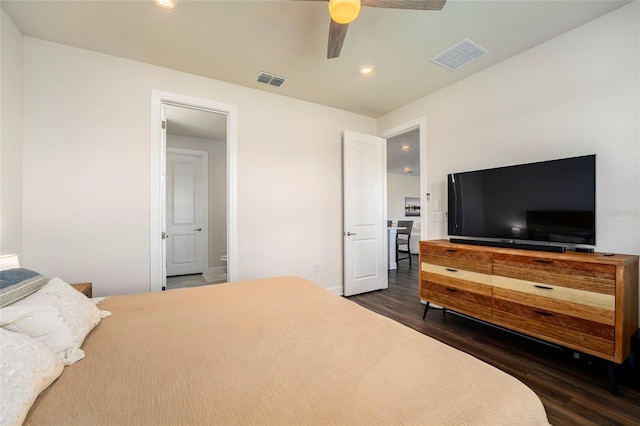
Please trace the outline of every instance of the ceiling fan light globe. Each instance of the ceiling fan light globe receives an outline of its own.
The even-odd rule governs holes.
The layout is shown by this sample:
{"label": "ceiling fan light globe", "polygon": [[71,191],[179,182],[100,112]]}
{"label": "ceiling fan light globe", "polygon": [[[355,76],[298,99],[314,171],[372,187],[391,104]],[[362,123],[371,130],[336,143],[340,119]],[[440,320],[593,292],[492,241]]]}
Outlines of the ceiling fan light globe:
{"label": "ceiling fan light globe", "polygon": [[154,0],[155,3],[159,6],[165,9],[173,9],[175,6],[175,1],[173,0]]}
{"label": "ceiling fan light globe", "polygon": [[361,0],[330,0],[328,5],[331,18],[336,22],[340,24],[347,24],[353,22],[357,17],[359,13],[361,5]]}

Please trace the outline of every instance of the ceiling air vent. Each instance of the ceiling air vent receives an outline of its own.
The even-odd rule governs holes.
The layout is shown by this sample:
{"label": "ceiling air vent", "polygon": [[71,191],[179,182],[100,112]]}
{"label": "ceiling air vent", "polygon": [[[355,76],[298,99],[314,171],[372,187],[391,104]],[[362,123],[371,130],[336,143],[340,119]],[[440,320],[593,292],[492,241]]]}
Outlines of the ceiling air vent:
{"label": "ceiling air vent", "polygon": [[264,72],[260,72],[257,77],[256,82],[262,83],[278,87],[282,86],[287,80],[287,78],[279,76]]}
{"label": "ceiling air vent", "polygon": [[454,71],[472,62],[489,53],[487,50],[468,39],[466,39],[442,53],[431,59],[431,61],[448,69]]}

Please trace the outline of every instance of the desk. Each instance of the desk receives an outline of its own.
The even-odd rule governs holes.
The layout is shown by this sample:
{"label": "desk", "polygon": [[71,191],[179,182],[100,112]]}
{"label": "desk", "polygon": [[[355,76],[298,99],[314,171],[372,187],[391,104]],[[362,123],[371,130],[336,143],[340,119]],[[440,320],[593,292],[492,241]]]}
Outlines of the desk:
{"label": "desk", "polygon": [[397,269],[396,256],[396,250],[397,248],[395,243],[396,239],[397,231],[406,229],[406,227],[388,227],[388,270],[393,270]]}

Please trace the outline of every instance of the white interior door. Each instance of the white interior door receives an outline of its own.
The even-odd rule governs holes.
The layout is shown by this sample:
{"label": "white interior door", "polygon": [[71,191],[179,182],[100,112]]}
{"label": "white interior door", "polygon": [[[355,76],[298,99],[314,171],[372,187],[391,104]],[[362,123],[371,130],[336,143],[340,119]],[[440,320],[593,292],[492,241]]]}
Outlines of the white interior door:
{"label": "white interior door", "polygon": [[343,143],[344,249],[344,292],[346,296],[380,289],[388,287],[387,265],[386,220],[386,140],[379,137],[344,131]]}
{"label": "white interior door", "polygon": [[206,152],[167,148],[166,173],[167,192],[166,199],[166,223],[168,237],[166,241],[167,248],[166,255],[167,276],[202,273],[204,269],[206,236],[205,215],[207,210],[205,190],[207,156]]}

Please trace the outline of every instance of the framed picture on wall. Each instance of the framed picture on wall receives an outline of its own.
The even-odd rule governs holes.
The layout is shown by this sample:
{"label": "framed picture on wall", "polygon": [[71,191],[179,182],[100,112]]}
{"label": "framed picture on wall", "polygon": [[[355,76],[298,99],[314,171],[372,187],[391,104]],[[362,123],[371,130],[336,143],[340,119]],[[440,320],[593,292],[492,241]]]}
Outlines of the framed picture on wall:
{"label": "framed picture on wall", "polygon": [[420,216],[420,198],[416,197],[405,197],[405,216]]}

